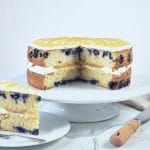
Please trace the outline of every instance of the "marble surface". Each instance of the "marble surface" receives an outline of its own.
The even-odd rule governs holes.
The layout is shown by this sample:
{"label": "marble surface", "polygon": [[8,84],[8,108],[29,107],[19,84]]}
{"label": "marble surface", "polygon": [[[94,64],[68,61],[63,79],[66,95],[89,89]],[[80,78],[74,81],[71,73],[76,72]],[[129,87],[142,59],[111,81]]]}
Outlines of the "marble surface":
{"label": "marble surface", "polygon": [[140,113],[140,112],[132,108],[119,104],[120,111],[120,115],[117,117],[113,119],[101,122],[91,123],[71,123],[71,129],[69,133],[64,137],[57,141],[42,145],[38,146],[19,148],[0,148],[0,149],[5,150],[20,150],[18,149],[25,150],[54,150],[69,150],[67,149],[74,150],[104,150],[115,149],[124,150],[122,149],[131,150],[138,150],[145,149],[145,144],[147,147],[150,146],[149,140],[150,138],[150,130],[149,125],[150,127],[150,122],[148,122],[141,126],[137,132],[134,135],[126,144],[121,147],[117,148],[113,147],[109,142],[109,138],[113,132],[130,119],[134,118],[136,115]]}

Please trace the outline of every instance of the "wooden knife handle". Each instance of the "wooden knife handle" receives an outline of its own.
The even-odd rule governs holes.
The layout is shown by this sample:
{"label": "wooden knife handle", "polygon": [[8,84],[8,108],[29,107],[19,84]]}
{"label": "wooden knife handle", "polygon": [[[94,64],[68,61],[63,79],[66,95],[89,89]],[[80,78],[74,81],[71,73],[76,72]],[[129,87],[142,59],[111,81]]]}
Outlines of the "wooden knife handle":
{"label": "wooden knife handle", "polygon": [[140,121],[136,120],[132,120],[130,121],[116,132],[110,137],[110,143],[115,146],[120,146],[124,144],[135,132],[139,127],[140,125]]}

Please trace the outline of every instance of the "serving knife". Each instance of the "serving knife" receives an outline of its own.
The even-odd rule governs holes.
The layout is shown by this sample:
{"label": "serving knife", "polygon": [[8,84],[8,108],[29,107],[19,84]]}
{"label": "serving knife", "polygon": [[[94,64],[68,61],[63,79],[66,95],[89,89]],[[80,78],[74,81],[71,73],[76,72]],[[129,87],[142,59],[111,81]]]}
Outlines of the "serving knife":
{"label": "serving knife", "polygon": [[140,126],[141,125],[147,121],[150,120],[150,107],[149,107],[143,111],[133,119],[131,120],[121,128],[113,134],[112,135],[110,138],[110,143],[115,146],[121,146],[126,143],[126,142],[136,131]]}

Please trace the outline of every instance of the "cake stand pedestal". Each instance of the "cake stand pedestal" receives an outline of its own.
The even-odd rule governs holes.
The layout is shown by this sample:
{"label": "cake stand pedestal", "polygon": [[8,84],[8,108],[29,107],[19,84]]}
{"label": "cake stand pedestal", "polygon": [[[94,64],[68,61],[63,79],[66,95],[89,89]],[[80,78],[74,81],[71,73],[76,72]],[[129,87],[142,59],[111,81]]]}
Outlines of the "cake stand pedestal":
{"label": "cake stand pedestal", "polygon": [[45,111],[45,107],[46,105],[46,110],[48,110],[48,112],[55,114],[64,118],[70,121],[71,122],[94,122],[107,120],[118,116],[119,114],[119,109],[117,105],[113,103],[109,103],[93,104],[65,104],[49,102],[48,104],[43,103],[42,105],[41,103],[41,110]]}
{"label": "cake stand pedestal", "polygon": [[[103,88],[98,87],[94,85],[78,82],[70,84],[69,84],[48,90],[43,91],[39,90],[39,95],[42,97],[43,101],[47,101],[46,104],[45,104],[40,103],[45,106],[41,107],[41,108],[44,112],[45,110],[63,117],[73,122],[90,122],[101,121],[105,120],[110,119],[119,115],[119,108],[114,104],[117,102],[128,100],[150,93],[150,79],[149,77],[138,75],[140,74],[133,73],[131,84],[130,86],[119,90],[114,90],[114,91]],[[27,86],[26,76],[25,75],[21,75],[16,77],[13,81]]]}

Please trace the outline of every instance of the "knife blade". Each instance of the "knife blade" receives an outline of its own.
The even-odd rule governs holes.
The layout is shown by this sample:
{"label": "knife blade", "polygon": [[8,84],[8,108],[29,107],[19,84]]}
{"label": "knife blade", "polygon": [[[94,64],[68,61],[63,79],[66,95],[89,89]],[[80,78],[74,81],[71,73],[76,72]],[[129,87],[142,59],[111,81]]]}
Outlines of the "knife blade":
{"label": "knife blade", "polygon": [[139,120],[141,124],[142,124],[148,121],[149,119],[150,121],[150,107],[147,108],[134,118],[135,120]]}
{"label": "knife blade", "polygon": [[112,135],[110,138],[110,143],[115,146],[121,146],[126,143],[129,138],[133,135],[140,126],[142,124],[148,121],[149,119],[150,121],[150,107],[148,107],[148,108],[141,112],[141,113],[131,120],[117,131],[113,134]]}

